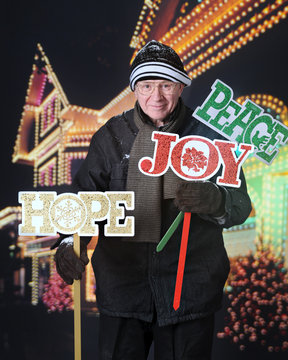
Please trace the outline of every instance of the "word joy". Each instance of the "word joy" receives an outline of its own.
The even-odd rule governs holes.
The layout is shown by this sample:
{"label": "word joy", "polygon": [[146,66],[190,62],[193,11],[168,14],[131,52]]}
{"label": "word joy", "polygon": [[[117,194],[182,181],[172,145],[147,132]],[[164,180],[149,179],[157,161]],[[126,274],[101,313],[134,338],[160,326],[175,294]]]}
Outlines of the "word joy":
{"label": "word joy", "polygon": [[240,143],[253,144],[256,149],[255,156],[265,163],[270,165],[279,152],[278,146],[286,143],[288,139],[288,128],[280,122],[276,120],[270,115],[265,113],[261,107],[247,99],[242,106],[233,99],[233,90],[220,80],[216,80],[212,86],[212,90],[201,106],[196,108],[193,114],[195,118],[204,123],[228,139]]}
{"label": "word joy", "polygon": [[[141,172],[146,175],[153,176],[161,176],[171,167],[175,174],[185,180],[205,180],[211,178],[218,170],[221,164],[223,165],[222,170],[222,174],[216,178],[217,184],[225,185],[233,187],[240,187],[241,181],[239,178],[241,165],[253,150],[254,146],[247,144],[240,144],[239,146],[235,143],[222,140],[213,140],[199,136],[187,136],[179,139],[179,135],[175,134],[159,132],[152,132],[152,139],[156,144],[155,146],[153,159],[148,157],[144,157],[139,161],[138,166]],[[235,152],[236,150],[241,153],[236,157]]]}
{"label": "word joy", "polygon": [[36,192],[19,192],[18,199],[22,206],[22,224],[19,225],[19,235],[43,235],[48,236],[57,234],[57,232],[65,234],[72,234],[77,233],[81,236],[98,236],[99,228],[95,222],[107,220],[104,229],[105,236],[134,236],[134,216],[128,216],[125,219],[124,207],[128,210],[134,210],[134,192],[115,192],[111,191],[103,192],[78,192],[78,195],[71,193],[65,193],[57,196],[56,192]]}

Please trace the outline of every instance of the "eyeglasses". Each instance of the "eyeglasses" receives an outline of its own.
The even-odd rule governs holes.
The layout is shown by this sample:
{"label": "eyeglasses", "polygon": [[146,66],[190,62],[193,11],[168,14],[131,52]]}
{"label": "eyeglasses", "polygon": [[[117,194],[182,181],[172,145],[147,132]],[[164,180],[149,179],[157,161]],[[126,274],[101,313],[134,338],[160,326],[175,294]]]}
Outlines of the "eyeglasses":
{"label": "eyeglasses", "polygon": [[151,95],[154,91],[154,90],[157,86],[161,93],[166,95],[173,94],[176,87],[179,83],[169,82],[158,83],[148,82],[138,82],[135,87],[137,88],[140,94],[145,95]]}

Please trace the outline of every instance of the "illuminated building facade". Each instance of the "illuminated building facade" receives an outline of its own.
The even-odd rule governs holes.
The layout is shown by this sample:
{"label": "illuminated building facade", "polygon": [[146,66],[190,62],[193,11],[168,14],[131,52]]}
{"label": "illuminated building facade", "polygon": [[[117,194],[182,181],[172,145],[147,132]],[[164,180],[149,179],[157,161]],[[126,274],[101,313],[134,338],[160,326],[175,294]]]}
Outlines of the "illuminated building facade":
{"label": "illuminated building facade", "polygon": [[[40,190],[70,184],[73,175],[86,155],[92,135],[112,116],[134,106],[134,96],[128,87],[102,109],[96,110],[70,104],[42,47],[38,45],[15,145],[12,161],[32,166],[34,170],[34,188]],[[287,0],[266,1],[236,0],[205,0],[201,1],[161,0],[145,0],[137,22],[130,46],[135,49],[131,62],[137,51],[150,40],[155,39],[173,47],[180,55],[191,78],[196,78],[274,26],[287,17],[288,9]],[[230,256],[245,254],[249,249],[254,250],[257,237],[262,236],[265,242],[272,245],[277,255],[284,255],[288,265],[287,243],[288,167],[287,158],[288,146],[284,146],[270,168],[253,157],[247,160],[244,167],[248,185],[254,208],[250,218],[242,225],[225,231],[225,243]],[[56,237],[19,237],[18,241],[22,256],[32,258],[32,268],[31,282],[32,290],[32,303],[37,304],[39,300],[40,282],[39,278],[40,266],[49,273],[54,266],[53,253],[50,248]],[[237,99],[241,104],[248,98],[260,105],[275,118],[288,126],[288,112],[286,104],[271,95],[259,94],[251,94]],[[21,212],[19,208],[5,208],[0,213],[0,227],[3,228],[9,224],[17,225],[21,220]],[[92,268],[87,267],[84,296],[87,303],[95,301]],[[90,257],[96,240],[95,238],[88,248]]]}

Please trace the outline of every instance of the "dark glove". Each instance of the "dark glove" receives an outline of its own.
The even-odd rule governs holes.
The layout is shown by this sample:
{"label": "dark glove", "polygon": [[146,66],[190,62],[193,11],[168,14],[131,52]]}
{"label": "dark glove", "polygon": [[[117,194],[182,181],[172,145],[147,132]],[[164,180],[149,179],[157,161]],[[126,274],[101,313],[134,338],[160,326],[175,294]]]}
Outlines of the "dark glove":
{"label": "dark glove", "polygon": [[64,239],[68,237],[73,236],[72,234],[68,235],[66,234],[58,233],[59,235],[59,237],[54,244],[51,244],[53,245],[49,248],[52,250],[58,247]]}
{"label": "dark glove", "polygon": [[211,215],[215,217],[224,215],[225,211],[225,197],[218,186],[212,182],[206,181],[202,182],[199,181],[195,182],[189,182],[181,183],[178,187],[176,193],[175,204],[181,211],[202,214],[206,214]]}
{"label": "dark glove", "polygon": [[85,270],[85,266],[88,264],[89,260],[87,254],[87,246],[85,242],[80,238],[80,258],[75,253],[73,247],[73,238],[69,237],[64,240],[60,244],[55,255],[56,268],[58,273],[66,283],[70,285],[73,283],[74,279],[78,280],[82,278],[82,274]]}

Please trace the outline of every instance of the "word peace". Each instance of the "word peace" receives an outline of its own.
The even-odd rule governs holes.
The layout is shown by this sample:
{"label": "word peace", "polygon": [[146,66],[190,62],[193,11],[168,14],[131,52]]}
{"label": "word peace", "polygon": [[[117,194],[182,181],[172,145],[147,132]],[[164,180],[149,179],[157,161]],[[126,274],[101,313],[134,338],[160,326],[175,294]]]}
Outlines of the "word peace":
{"label": "word peace", "polygon": [[267,164],[271,164],[273,160],[279,152],[278,145],[284,145],[288,139],[288,128],[280,122],[274,119],[269,114],[265,114],[262,108],[249,100],[246,100],[242,106],[233,100],[233,90],[220,80],[216,80],[212,86],[212,90],[201,106],[194,111],[193,116],[230,140],[240,143],[252,144],[257,148],[255,156]]}
{"label": "word peace", "polygon": [[19,235],[44,235],[48,236],[57,234],[57,232],[65,234],[72,234],[77,233],[81,236],[89,236],[98,235],[99,230],[98,226],[95,222],[107,220],[104,229],[105,236],[134,236],[134,217],[130,216],[125,217],[124,212],[124,206],[129,210],[134,210],[134,192],[108,192],[79,192],[78,195],[71,193],[65,193],[57,196],[57,192],[19,192],[19,201],[22,205],[22,224],[19,225]]}
{"label": "word peace", "polygon": [[236,157],[235,152],[237,145],[236,143],[220,140],[212,140],[199,136],[187,136],[180,139],[177,134],[158,132],[152,132],[152,139],[156,144],[154,151],[154,158],[145,157],[140,160],[138,164],[140,171],[146,175],[155,176],[161,176],[171,167],[175,174],[181,178],[187,180],[204,180],[212,177],[218,170],[221,164],[223,165],[222,171],[222,175],[217,177],[216,182],[219,184],[235,187],[239,187],[241,183],[239,176],[241,165],[253,150],[254,146],[247,144],[241,144],[237,150],[240,151],[240,156]]}

